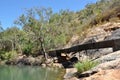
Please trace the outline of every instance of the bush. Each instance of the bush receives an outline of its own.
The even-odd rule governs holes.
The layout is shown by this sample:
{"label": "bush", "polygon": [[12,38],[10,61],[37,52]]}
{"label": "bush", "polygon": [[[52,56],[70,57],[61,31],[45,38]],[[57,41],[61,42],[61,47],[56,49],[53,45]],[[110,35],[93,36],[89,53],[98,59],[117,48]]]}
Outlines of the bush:
{"label": "bush", "polygon": [[89,70],[99,64],[97,63],[99,62],[95,62],[90,60],[84,60],[86,61],[79,62],[74,65],[75,68],[77,69],[78,73],[81,73],[85,71]]}
{"label": "bush", "polygon": [[17,52],[15,51],[10,51],[8,52],[3,53],[5,54],[1,54],[1,58],[4,60],[9,60],[14,58],[17,54]]}
{"label": "bush", "polygon": [[23,54],[27,55],[27,56],[31,54],[32,52],[32,45],[29,44],[27,45],[23,48]]}

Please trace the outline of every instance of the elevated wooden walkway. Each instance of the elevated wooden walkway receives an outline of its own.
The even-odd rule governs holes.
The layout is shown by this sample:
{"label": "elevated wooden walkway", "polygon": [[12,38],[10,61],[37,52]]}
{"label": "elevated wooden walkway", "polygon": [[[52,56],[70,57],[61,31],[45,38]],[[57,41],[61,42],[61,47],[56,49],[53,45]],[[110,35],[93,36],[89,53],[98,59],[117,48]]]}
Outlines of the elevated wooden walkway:
{"label": "elevated wooden walkway", "polygon": [[71,52],[78,52],[84,50],[94,49],[107,48],[113,48],[113,51],[116,51],[120,49],[120,39],[115,39],[113,40],[106,40],[104,41],[91,43],[78,45],[70,47],[71,48],[60,49],[56,50],[48,51],[48,55],[52,57],[56,57],[54,56],[59,57],[60,57],[62,52],[63,53],[69,54]]}

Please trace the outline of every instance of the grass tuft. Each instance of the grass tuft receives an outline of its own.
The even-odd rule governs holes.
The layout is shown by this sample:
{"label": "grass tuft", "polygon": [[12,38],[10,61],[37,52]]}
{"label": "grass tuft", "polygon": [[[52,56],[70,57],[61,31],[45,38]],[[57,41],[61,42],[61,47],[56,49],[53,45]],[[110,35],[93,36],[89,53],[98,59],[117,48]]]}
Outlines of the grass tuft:
{"label": "grass tuft", "polygon": [[97,65],[98,65],[98,62],[93,61],[89,60],[84,60],[84,61],[76,63],[74,66],[77,70],[79,74],[80,73],[81,73],[91,69]]}

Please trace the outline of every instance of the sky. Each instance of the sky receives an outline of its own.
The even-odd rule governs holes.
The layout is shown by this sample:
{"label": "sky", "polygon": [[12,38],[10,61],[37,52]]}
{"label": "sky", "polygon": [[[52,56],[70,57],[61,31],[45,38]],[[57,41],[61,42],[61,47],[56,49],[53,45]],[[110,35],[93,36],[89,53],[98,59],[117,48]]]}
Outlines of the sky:
{"label": "sky", "polygon": [[17,19],[18,19],[18,18],[21,14],[25,13],[25,9],[29,9],[35,7],[43,7],[50,8],[48,7],[52,8],[53,12],[58,12],[62,9],[64,10],[69,9],[71,11],[78,11],[84,8],[86,4],[90,3],[94,3],[98,0],[0,0],[0,21],[2,25],[3,28],[5,29],[9,27],[14,26],[13,22]]}

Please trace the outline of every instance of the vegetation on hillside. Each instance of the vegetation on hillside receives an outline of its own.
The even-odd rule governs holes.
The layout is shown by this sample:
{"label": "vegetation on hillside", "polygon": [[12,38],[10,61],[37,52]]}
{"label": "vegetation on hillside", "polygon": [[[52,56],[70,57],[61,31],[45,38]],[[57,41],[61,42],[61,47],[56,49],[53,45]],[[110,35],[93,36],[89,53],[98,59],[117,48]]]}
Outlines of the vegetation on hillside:
{"label": "vegetation on hillside", "polygon": [[[60,10],[60,12],[58,13],[53,13],[52,9],[50,8],[34,8],[26,10],[26,13],[21,15],[18,19],[14,21],[15,26],[8,28],[5,31],[0,25],[0,58],[3,59],[9,59],[3,57],[4,55],[9,54],[14,51],[19,54],[19,53],[27,55],[35,55],[42,54],[46,59],[46,51],[48,51],[52,49],[61,48],[67,44],[72,36],[76,34],[78,34],[81,38],[85,37],[85,30],[94,26],[95,25],[108,21],[109,21],[113,18],[115,18],[114,20],[120,19],[120,0],[101,0],[97,2],[93,4],[93,3],[86,5],[86,7],[84,9],[77,12],[75,12],[68,10]],[[18,26],[22,28],[20,30],[18,27]]]}

